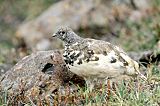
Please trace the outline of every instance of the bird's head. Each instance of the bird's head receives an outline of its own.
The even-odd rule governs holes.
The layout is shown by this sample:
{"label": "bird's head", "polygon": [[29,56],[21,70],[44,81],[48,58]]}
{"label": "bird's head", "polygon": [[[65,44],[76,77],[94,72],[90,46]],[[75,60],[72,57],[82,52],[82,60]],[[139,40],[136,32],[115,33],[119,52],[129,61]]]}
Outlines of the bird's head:
{"label": "bird's head", "polygon": [[58,29],[52,36],[52,37],[56,37],[60,39],[66,43],[73,43],[80,38],[79,36],[75,34],[71,28],[67,27],[62,27]]}

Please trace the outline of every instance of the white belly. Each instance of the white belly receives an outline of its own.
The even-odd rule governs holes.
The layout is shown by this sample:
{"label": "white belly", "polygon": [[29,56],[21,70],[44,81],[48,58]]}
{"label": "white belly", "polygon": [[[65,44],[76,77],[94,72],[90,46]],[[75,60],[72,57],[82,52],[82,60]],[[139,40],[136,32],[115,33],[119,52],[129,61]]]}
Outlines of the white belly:
{"label": "white belly", "polygon": [[125,71],[126,73],[126,67],[123,66],[123,63],[122,63],[118,61],[114,63],[112,63],[110,62],[110,58],[109,56],[99,55],[101,54],[95,56],[99,57],[99,60],[97,61],[92,61],[86,62],[82,61],[82,64],[78,65],[77,63],[76,65],[76,61],[73,65],[74,66],[70,66],[70,71],[80,76],[84,77],[88,78],[86,77],[99,78],[114,77],[120,76],[118,75],[123,75],[124,73]]}

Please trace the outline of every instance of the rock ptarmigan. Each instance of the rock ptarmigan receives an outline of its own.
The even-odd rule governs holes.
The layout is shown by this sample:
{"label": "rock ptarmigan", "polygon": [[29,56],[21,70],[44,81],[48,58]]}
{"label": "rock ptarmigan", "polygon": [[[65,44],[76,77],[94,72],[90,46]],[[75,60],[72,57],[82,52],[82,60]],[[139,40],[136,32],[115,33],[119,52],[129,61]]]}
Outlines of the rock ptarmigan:
{"label": "rock ptarmigan", "polygon": [[63,56],[65,61],[68,66],[70,71],[82,77],[86,80],[87,86],[89,86],[91,90],[94,86],[94,81],[99,79],[102,80],[108,78],[113,78],[121,76],[121,75],[136,76],[141,73],[139,71],[139,66],[137,62],[130,58],[122,49],[117,46],[113,45],[110,43],[105,41],[92,39],[88,38],[83,38],[79,36],[75,33],[70,28],[66,27],[60,27],[57,32],[53,34],[53,37],[56,37],[62,40],[65,44],[65,48]]}

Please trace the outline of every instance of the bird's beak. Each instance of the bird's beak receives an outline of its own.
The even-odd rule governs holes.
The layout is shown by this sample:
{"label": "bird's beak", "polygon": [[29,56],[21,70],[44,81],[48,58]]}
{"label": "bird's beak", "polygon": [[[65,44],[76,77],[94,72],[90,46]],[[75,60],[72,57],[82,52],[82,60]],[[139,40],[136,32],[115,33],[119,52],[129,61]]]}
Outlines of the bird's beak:
{"label": "bird's beak", "polygon": [[56,37],[57,34],[55,32],[52,36],[52,37]]}

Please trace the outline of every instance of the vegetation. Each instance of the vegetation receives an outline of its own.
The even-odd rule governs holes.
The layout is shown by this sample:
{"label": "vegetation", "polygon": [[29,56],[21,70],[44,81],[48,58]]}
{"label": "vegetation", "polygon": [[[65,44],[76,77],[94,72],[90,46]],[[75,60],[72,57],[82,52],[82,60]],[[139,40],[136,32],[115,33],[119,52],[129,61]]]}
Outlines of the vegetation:
{"label": "vegetation", "polygon": [[[77,92],[71,93],[61,94],[58,93],[56,96],[52,96],[43,100],[39,97],[31,98],[23,97],[23,93],[19,95],[8,96],[7,91],[0,92],[0,106],[21,104],[36,105],[42,106],[42,104],[49,105],[53,104],[56,105],[60,104],[76,105],[81,104],[91,106],[98,106],[107,104],[113,106],[160,106],[160,66],[155,63],[150,63],[145,69],[145,73],[147,77],[147,82],[139,78],[128,83],[123,82],[117,85],[115,83],[114,89],[111,89],[102,85],[100,88],[96,89],[92,92],[88,92],[88,90],[80,88]],[[44,10],[52,4],[59,0],[9,0],[11,1],[4,0],[0,0],[0,13],[3,14],[0,18],[0,35],[4,35],[0,37],[0,64],[8,63],[8,54],[11,52],[12,48],[15,48],[17,43],[13,37],[13,33],[15,33],[16,27],[20,23],[27,20],[32,19],[40,14]],[[135,51],[156,50],[160,48],[155,48],[157,43],[160,39],[160,0],[154,0],[153,2],[152,13],[148,14],[147,18],[143,19],[139,22],[135,22],[129,21],[129,19],[124,22],[117,22],[117,26],[115,28],[117,32],[115,33],[119,36],[113,41],[119,44],[127,51]],[[80,33],[84,33],[86,31],[83,29],[79,29]],[[27,103],[25,102],[26,98],[29,99],[30,102]],[[104,27],[101,31],[108,29],[108,27]],[[91,28],[91,33],[96,33],[92,30],[95,28]],[[14,64],[16,62],[11,61],[10,64]],[[10,22],[9,20],[5,18],[10,18]],[[123,40],[125,37],[125,43]]]}
{"label": "vegetation", "polygon": [[[159,84],[160,78],[160,70],[155,65],[151,65],[153,66],[148,67],[147,76],[147,81],[141,80],[143,79],[137,79],[133,81],[127,82],[129,83],[122,82],[116,86],[116,83],[112,89],[103,85],[102,84],[100,88],[95,89],[91,92],[88,91],[87,88],[83,89],[81,88],[76,92],[70,92],[68,88],[69,88],[69,86],[65,88],[65,94],[63,94],[59,92],[58,91],[56,95],[49,96],[49,97],[45,99],[41,99],[41,97],[31,96],[30,98],[23,95],[23,93],[16,96],[7,96],[7,91],[1,92],[0,103],[2,105],[16,105],[20,104],[37,105],[41,106],[42,105],[48,105],[46,106],[62,104],[63,106],[64,104],[71,105],[80,105],[97,106],[106,105],[106,104],[110,106],[145,106],[143,105],[150,106],[159,106],[160,104],[160,88]],[[28,98],[30,102],[25,103]]]}

